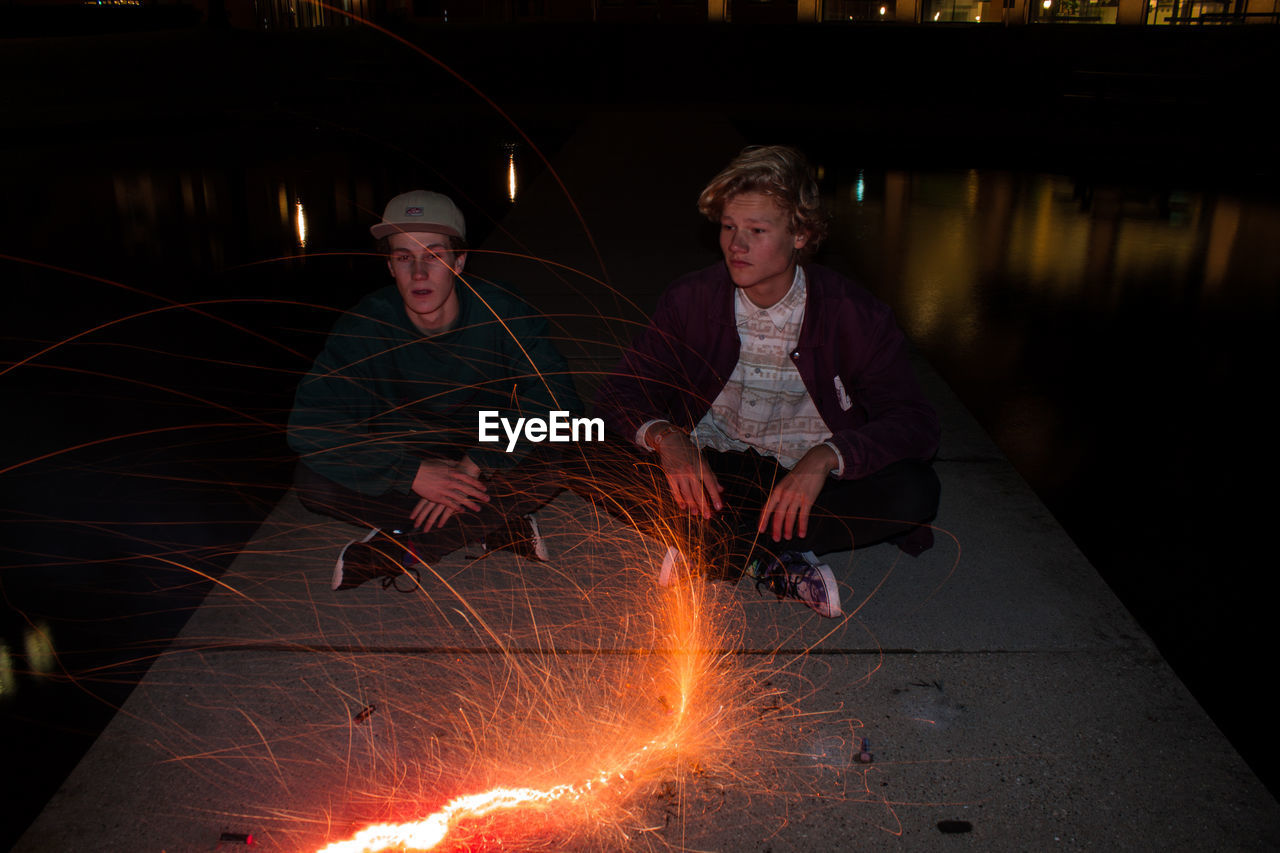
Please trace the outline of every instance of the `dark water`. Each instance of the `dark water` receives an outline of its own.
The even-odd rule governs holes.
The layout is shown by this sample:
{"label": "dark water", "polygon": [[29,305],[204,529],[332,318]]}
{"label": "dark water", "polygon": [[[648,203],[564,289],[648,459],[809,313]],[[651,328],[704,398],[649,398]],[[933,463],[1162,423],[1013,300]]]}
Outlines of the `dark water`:
{"label": "dark water", "polygon": [[933,365],[972,411],[1144,627],[1193,693],[1273,792],[1279,784],[1269,708],[1249,698],[1257,660],[1274,648],[1269,554],[1263,533],[1274,510],[1277,471],[1270,418],[1280,277],[1280,204],[1274,199],[1179,185],[1101,183],[1080,177],[985,170],[923,173],[861,170],[838,165],[836,246],[855,260]]}
{"label": "dark water", "polygon": [[[0,394],[5,414],[1,450],[0,639],[14,671],[0,682],[0,747],[10,760],[4,843],[17,837],[215,578],[285,488],[291,463],[281,434],[294,386],[336,315],[366,290],[379,261],[361,253],[382,200],[412,185],[445,188],[461,203],[477,243],[508,208],[504,165],[514,143],[526,182],[538,168],[526,144],[487,106],[418,109],[425,98],[456,99],[459,85],[399,75],[376,99],[369,96],[372,66],[330,63],[322,42],[307,63],[282,50],[277,64],[204,64],[195,93],[174,80],[110,88],[130,55],[94,42],[96,78],[65,64],[45,89],[23,90],[34,128],[4,142],[0,269],[11,304],[0,317]],[[1239,701],[1249,688],[1238,663],[1267,650],[1266,550],[1259,540],[1275,466],[1268,449],[1267,371],[1272,363],[1280,218],[1274,200],[1245,193],[1207,168],[1203,180],[1102,181],[1025,169],[1025,160],[1000,149],[973,159],[1009,168],[943,172],[920,144],[880,142],[878,155],[851,159],[839,133],[801,140],[823,165],[838,224],[830,247],[892,305],[906,329],[1142,622],[1195,693],[1266,781],[1277,787],[1263,703]],[[544,150],[554,151],[574,128],[576,111],[525,108],[520,124]],[[522,98],[568,97],[565,70],[536,65],[533,79],[515,74]],[[749,138],[785,139],[793,127],[780,122],[739,121]],[[644,88],[615,66],[584,85]],[[478,79],[487,85],[506,72],[492,62]],[[82,83],[92,92],[71,103],[69,118],[66,93]],[[869,100],[882,116],[888,98],[880,89]],[[987,118],[957,119],[970,133]]]}

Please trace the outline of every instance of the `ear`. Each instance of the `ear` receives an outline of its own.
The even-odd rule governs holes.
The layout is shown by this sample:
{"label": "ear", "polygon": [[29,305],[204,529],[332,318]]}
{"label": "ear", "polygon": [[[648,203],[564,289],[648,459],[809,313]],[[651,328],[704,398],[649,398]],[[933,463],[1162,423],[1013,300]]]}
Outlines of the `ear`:
{"label": "ear", "polygon": [[808,241],[808,231],[794,235],[794,248],[798,250],[804,247]]}
{"label": "ear", "polygon": [[454,260],[454,274],[461,274],[464,268],[467,257],[467,252],[461,252],[463,253],[456,254]]}

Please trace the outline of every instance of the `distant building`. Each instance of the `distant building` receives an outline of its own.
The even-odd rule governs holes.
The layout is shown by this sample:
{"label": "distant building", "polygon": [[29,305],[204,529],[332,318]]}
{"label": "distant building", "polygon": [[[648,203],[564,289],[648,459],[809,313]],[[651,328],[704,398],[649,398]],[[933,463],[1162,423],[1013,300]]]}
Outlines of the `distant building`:
{"label": "distant building", "polygon": [[1280,0],[42,0],[0,0],[0,8],[10,20],[47,19],[56,26],[73,7],[134,8],[143,19],[175,21],[203,19],[206,23],[244,29],[285,30],[358,25],[362,19],[386,26],[497,23],[649,23],[680,24],[720,23],[744,25],[872,23],[899,24],[1027,24],[1211,26],[1280,22]]}

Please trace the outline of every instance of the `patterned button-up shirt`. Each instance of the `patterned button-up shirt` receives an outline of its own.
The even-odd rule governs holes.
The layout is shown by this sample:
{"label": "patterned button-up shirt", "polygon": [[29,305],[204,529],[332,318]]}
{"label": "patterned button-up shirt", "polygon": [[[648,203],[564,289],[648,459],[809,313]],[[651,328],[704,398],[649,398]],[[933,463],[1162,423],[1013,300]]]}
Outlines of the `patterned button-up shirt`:
{"label": "patterned button-up shirt", "polygon": [[766,309],[753,304],[740,289],[735,295],[735,318],[741,346],[739,359],[723,390],[691,434],[697,446],[723,451],[744,451],[752,449],[777,459],[785,468],[792,468],[808,450],[832,437],[791,358],[804,318],[807,290],[804,270],[797,266],[792,286],[780,302]]}

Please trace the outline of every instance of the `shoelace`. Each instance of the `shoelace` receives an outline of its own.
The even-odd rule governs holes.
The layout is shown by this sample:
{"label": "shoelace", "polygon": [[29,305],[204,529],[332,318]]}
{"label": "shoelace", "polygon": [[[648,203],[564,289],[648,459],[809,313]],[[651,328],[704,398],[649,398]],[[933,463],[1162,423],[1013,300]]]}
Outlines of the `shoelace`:
{"label": "shoelace", "polygon": [[800,599],[799,585],[807,580],[807,573],[793,572],[787,563],[779,559],[772,562],[756,581],[756,590],[760,595],[760,587],[765,587],[779,598],[789,598]]}
{"label": "shoelace", "polygon": [[[390,588],[408,595],[421,587],[420,574],[416,565],[411,564],[418,560],[416,553],[410,548],[400,543],[396,543],[403,552],[402,559],[398,561],[381,548],[376,546],[369,549],[375,554],[377,576],[382,589]],[[403,588],[398,582],[405,575],[411,576],[413,582]]]}
{"label": "shoelace", "polygon": [[[420,588],[420,574],[417,567],[403,566],[401,571],[390,570],[381,576],[380,583],[383,589],[391,588],[398,592],[408,594]],[[410,575],[414,581],[407,587],[401,587],[398,582],[403,575]]]}

